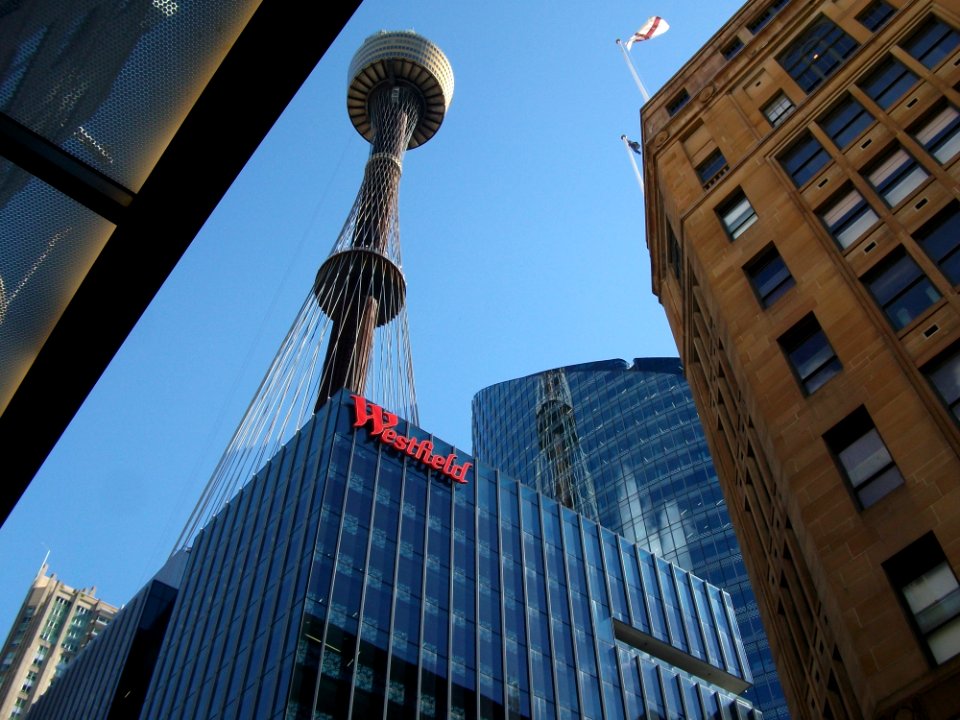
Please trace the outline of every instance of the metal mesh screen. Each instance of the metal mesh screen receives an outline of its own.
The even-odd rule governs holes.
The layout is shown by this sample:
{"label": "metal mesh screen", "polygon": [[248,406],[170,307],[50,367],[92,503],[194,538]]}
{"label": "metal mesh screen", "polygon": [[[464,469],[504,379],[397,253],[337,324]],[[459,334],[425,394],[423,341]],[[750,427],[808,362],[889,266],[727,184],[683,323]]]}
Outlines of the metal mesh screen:
{"label": "metal mesh screen", "polygon": [[136,191],[259,2],[255,0],[227,0],[219,2],[188,0],[34,0],[13,4],[0,23],[0,110],[127,188]]}
{"label": "metal mesh screen", "polygon": [[0,158],[0,176],[22,188],[0,208],[0,234],[3,250],[0,254],[0,412],[4,409],[63,310],[115,227],[110,223],[74,201],[4,160]]}

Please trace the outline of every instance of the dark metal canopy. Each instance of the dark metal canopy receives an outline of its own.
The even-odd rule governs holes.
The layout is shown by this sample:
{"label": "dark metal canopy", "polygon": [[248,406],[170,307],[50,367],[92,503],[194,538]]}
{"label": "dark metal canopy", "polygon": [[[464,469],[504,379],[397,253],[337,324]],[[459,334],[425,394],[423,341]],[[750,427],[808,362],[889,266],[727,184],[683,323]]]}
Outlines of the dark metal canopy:
{"label": "dark metal canopy", "polygon": [[229,3],[199,3],[188,0],[132,0],[126,4],[99,0],[36,0],[14,6],[0,24],[0,446],[4,450],[0,484],[0,522],[4,521],[94,384],[233,180],[359,4],[359,0],[335,0],[323,3],[239,0]]}

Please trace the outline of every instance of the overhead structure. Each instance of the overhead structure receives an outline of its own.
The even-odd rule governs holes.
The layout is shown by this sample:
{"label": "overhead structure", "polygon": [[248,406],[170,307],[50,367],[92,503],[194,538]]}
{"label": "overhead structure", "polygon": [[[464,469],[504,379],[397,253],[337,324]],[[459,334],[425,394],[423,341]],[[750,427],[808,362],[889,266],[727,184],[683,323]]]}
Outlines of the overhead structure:
{"label": "overhead structure", "polygon": [[417,423],[418,417],[406,311],[406,285],[401,263],[398,214],[399,184],[405,152],[430,140],[441,124],[452,98],[454,82],[451,64],[437,46],[413,31],[379,32],[366,40],[351,61],[348,79],[347,109],[355,128],[371,145],[360,190],[327,260],[321,265],[314,284],[246,414],[224,454],[176,547],[188,546],[194,534],[334,393],[346,387]]}
{"label": "overhead structure", "polygon": [[[107,0],[35,0],[5,4],[0,36],[0,227],[5,242],[0,258],[0,437],[16,439],[17,452],[6,454],[0,496],[0,523],[5,519],[126,336],[236,176],[359,4],[358,0],[299,5],[273,0],[240,0],[228,3],[194,3],[142,0],[118,3]],[[230,127],[230,142],[222,142],[225,127]],[[253,76],[269,78],[268,82],[250,83]]]}

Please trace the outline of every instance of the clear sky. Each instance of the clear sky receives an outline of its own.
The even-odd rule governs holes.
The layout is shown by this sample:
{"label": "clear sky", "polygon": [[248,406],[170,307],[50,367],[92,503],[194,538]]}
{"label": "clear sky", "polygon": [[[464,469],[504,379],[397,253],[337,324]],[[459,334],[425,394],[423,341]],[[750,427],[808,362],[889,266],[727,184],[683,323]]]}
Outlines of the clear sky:
{"label": "clear sky", "polygon": [[673,75],[740,7],[740,0],[676,0],[659,4],[624,0],[494,0],[467,4],[448,0],[365,0],[213,214],[126,342],[0,532],[0,635],[5,635],[48,549],[52,571],[73,587],[96,586],[102,599],[124,604],[163,563],[347,217],[362,176],[368,145],[350,125],[344,104],[348,61],[366,37],[379,29],[413,29],[440,45],[450,60],[457,80],[452,105],[436,137],[406,155],[400,194],[400,230],[421,426],[468,450],[472,394],[489,384],[561,365],[619,357],[677,355],[676,347],[650,285],[642,198],[619,135],[638,139],[640,97],[614,40],[625,39],[651,15],[663,15],[672,27],[666,35],[635,46],[631,55],[651,93]]}

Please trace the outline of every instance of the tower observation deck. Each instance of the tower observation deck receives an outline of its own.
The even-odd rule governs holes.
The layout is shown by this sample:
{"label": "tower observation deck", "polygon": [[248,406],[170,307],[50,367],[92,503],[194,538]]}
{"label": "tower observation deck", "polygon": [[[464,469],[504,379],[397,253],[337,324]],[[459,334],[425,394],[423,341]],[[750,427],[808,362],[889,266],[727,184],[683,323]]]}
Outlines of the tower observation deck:
{"label": "tower observation deck", "polygon": [[438,46],[412,31],[381,31],[366,39],[354,56],[348,71],[347,110],[352,124],[371,146],[359,192],[328,258],[321,265],[312,288],[178,541],[177,549],[189,544],[194,534],[334,393],[345,388],[367,397],[416,423],[418,419],[405,303],[406,287],[400,252],[398,212],[399,185],[405,152],[432,139],[443,121],[453,96],[454,80],[450,63]]}
{"label": "tower observation deck", "polygon": [[[365,392],[373,350],[375,329],[397,320],[405,304],[405,281],[401,269],[398,224],[398,193],[404,155],[407,148],[415,148],[432,138],[441,124],[453,95],[453,73],[449,62],[436,45],[412,32],[380,32],[367,39],[350,62],[347,108],[352,124],[372,144],[360,191],[333,251],[318,273],[314,291],[321,308],[333,322],[317,398],[317,408],[335,391],[346,387],[361,395]],[[415,401],[408,343],[404,383],[411,393],[404,404],[413,407]]]}

